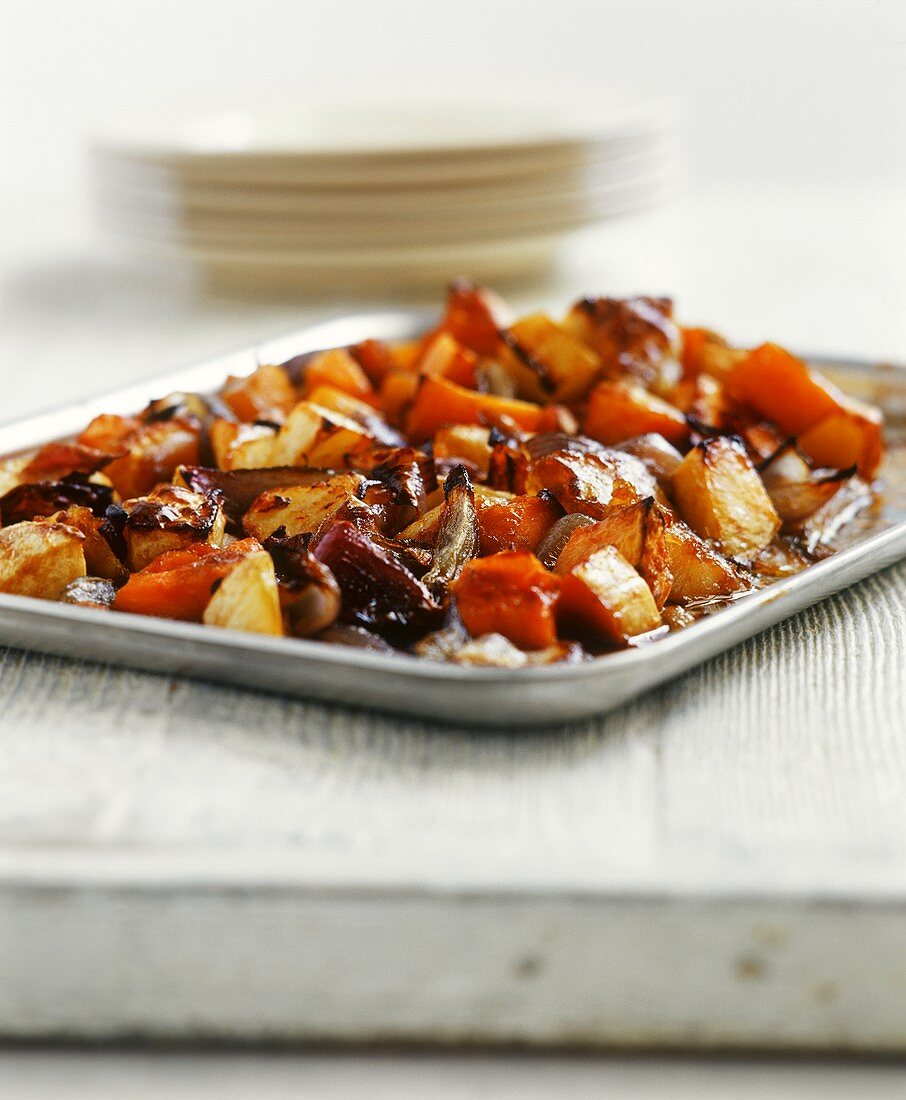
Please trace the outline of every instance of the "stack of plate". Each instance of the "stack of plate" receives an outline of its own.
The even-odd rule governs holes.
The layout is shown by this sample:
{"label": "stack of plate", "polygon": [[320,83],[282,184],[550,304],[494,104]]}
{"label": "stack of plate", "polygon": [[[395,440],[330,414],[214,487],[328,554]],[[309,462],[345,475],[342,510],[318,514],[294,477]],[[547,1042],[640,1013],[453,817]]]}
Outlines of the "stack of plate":
{"label": "stack of plate", "polygon": [[483,108],[465,114],[448,109],[321,110],[284,119],[235,112],[186,124],[141,125],[97,143],[93,154],[102,217],[108,227],[149,251],[191,261],[216,280],[245,286],[287,284],[311,287],[422,286],[465,272],[478,279],[499,280],[536,273],[551,263],[566,232],[649,205],[662,196],[672,171],[671,114],[664,107],[576,114],[522,107],[519,111]]}

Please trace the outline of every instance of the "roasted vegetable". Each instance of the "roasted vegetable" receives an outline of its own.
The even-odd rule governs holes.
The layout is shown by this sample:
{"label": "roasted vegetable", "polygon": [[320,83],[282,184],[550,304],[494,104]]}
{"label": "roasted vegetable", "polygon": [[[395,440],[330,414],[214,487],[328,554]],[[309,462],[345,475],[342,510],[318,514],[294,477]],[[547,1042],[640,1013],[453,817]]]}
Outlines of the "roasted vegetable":
{"label": "roasted vegetable", "polygon": [[0,530],[0,593],[34,597],[52,600],[57,600],[69,583],[86,574],[86,567],[82,534],[70,526],[45,520],[21,522]]}
{"label": "roasted vegetable", "polygon": [[134,416],[98,415],[79,436],[0,460],[0,590],[265,634],[290,636],[491,668],[523,669],[588,656],[681,628],[738,596],[798,572],[871,526],[879,498],[875,478],[884,450],[879,410],[846,396],[794,355],[772,344],[740,350],[705,328],[678,328],[668,298],[584,299],[562,317],[535,312],[512,321],[503,305],[482,288],[460,281],[451,286],[440,322],[421,337],[309,352],[225,382],[217,394],[170,393]]}
{"label": "roasted vegetable", "polygon": [[445,501],[434,548],[432,565],[422,579],[426,587],[433,593],[441,598],[450,585],[457,579],[466,563],[478,554],[479,538],[474,493],[468,473],[464,466],[457,466],[448,476],[444,484]]}

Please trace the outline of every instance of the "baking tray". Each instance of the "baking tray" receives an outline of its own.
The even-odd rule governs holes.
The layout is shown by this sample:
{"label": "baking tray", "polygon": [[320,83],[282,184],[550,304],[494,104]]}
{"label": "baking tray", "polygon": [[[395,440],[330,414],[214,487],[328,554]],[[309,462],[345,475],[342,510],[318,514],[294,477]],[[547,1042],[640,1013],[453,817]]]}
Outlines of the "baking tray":
{"label": "baking tray", "polygon": [[[906,556],[906,517],[891,506],[891,514],[879,525],[884,528],[800,573],[745,596],[680,631],[649,644],[582,663],[513,670],[454,666],[405,655],[372,653],[310,640],[271,638],[160,619],[98,611],[0,593],[0,643],[12,647],[190,677],[454,723],[498,727],[521,727],[580,719],[612,709]],[[366,338],[407,339],[427,330],[432,318],[414,311],[356,315],[315,325],[266,343],[0,428],[0,454],[6,455],[75,434],[98,412],[133,413],[153,398],[175,390],[212,392],[228,374],[245,375],[262,362],[281,362],[308,351],[354,343]],[[812,357],[810,361],[857,391],[880,402],[891,419],[903,417],[903,371],[897,368]]]}

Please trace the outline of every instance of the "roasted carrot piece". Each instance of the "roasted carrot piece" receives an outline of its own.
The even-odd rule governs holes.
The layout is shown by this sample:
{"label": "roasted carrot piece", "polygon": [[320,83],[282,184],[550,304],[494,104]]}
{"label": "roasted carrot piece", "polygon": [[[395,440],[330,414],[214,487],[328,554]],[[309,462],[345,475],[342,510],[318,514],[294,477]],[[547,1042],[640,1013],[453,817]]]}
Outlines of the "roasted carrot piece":
{"label": "roasted carrot piece", "polygon": [[246,556],[261,549],[256,539],[237,540],[223,549],[202,542],[162,554],[140,572],[133,574],[118,592],[113,605],[115,610],[187,621],[201,621],[215,583],[226,575]]}
{"label": "roasted carrot piece", "polygon": [[856,399],[843,397],[837,410],[813,425],[799,436],[797,442],[800,449],[812,459],[817,466],[845,469],[855,465],[862,476],[870,479],[880,464],[883,453],[883,418],[878,409]]}
{"label": "roasted carrot piece", "polygon": [[396,368],[388,371],[381,382],[379,404],[388,421],[396,426],[401,424],[415,399],[420,386],[420,378],[416,373],[407,369]]}
{"label": "roasted carrot piece", "polygon": [[262,364],[251,374],[243,378],[229,378],[221,391],[222,399],[241,421],[269,420],[282,420],[297,401],[298,397],[288,375],[281,367],[271,364]]}
{"label": "roasted carrot piece", "polygon": [[468,632],[475,637],[490,633],[500,633],[522,650],[544,649],[556,641],[554,606],[559,589],[559,579],[547,571],[530,552],[504,552],[468,562],[453,588],[460,617]]}
{"label": "roasted carrot piece", "polygon": [[650,433],[658,433],[675,445],[684,445],[689,439],[689,428],[685,418],[678,408],[653,394],[637,383],[625,380],[613,382],[606,381],[598,384],[590,395],[585,424],[585,434],[606,444],[615,444],[634,437]]}
{"label": "roasted carrot piece", "polygon": [[725,382],[726,390],[731,397],[752,407],[765,418],[776,423],[789,435],[798,435],[839,408],[843,395],[832,384],[808,367],[806,363],[778,345],[767,343],[756,348],[732,368]]}
{"label": "roasted carrot piece", "polygon": [[408,431],[414,441],[420,441],[431,437],[438,428],[447,424],[478,424],[488,426],[514,424],[527,431],[538,431],[542,418],[542,408],[529,402],[487,394],[477,393],[443,379],[427,377],[421,384],[408,418]]}
{"label": "roasted carrot piece", "polygon": [[477,496],[480,554],[487,555],[503,551],[533,551],[553,524],[563,513],[562,509],[551,497],[520,495],[503,501],[487,496]]}

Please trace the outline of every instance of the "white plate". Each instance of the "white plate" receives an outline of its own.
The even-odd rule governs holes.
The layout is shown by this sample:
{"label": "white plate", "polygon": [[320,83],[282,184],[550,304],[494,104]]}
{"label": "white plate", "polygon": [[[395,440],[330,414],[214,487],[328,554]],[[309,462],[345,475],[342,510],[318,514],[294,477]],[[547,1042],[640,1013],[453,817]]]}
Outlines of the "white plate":
{"label": "white plate", "polygon": [[206,161],[219,158],[271,159],[299,157],[321,160],[352,158],[360,159],[416,156],[422,154],[469,155],[489,150],[528,149],[632,137],[661,126],[672,110],[664,103],[621,105],[614,102],[576,110],[574,106],[553,106],[549,100],[532,103],[521,101],[469,105],[437,102],[300,106],[268,112],[241,109],[192,118],[163,117],[134,120],[101,139],[101,145],[144,157]]}

